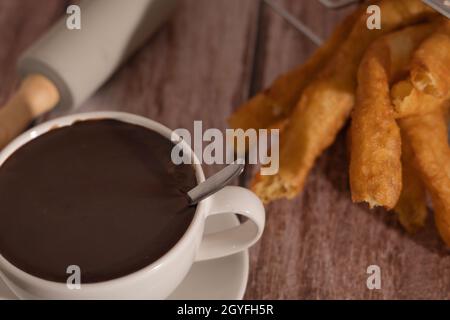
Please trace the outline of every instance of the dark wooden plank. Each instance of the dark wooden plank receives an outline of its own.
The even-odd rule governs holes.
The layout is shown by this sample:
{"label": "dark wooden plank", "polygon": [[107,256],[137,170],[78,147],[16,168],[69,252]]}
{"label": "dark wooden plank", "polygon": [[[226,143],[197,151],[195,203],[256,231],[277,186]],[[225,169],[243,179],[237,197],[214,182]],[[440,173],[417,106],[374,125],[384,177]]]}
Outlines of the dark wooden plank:
{"label": "dark wooden plank", "polygon": [[[450,256],[438,238],[431,217],[426,228],[414,236],[407,235],[396,222],[394,215],[383,210],[370,211],[364,206],[351,204],[348,182],[348,162],[346,158],[344,134],[341,134],[332,147],[320,157],[309,178],[304,192],[293,201],[277,201],[267,207],[267,225],[262,239],[252,251],[251,272],[246,298],[251,299],[405,299],[426,298],[442,299],[450,297]],[[269,9],[264,8],[263,21],[258,44],[257,69],[254,86],[256,90],[268,85],[276,75],[303,61],[313,48],[310,42]],[[283,0],[283,5],[322,35],[326,35],[346,10],[330,13],[314,1]],[[373,264],[380,266],[382,278],[381,290],[370,290],[366,287],[367,267]]]}

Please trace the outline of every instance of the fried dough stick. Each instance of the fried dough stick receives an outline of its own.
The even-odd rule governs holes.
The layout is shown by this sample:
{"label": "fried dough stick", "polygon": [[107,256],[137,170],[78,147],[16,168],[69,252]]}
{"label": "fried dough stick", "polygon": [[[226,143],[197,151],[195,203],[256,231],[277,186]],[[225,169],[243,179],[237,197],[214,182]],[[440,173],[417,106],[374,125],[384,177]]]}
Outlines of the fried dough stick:
{"label": "fried dough stick", "polygon": [[[400,124],[402,128],[402,143],[403,187],[401,196],[394,210],[399,216],[400,223],[404,226],[407,231],[412,232],[423,226],[426,218],[426,207],[424,194],[425,192],[423,183],[417,173],[417,171],[421,171],[423,179],[427,179],[424,170],[417,170],[417,166],[412,165],[414,154],[408,138],[404,133],[405,129],[402,127],[415,122],[420,122],[420,116],[426,113],[440,113],[442,105],[442,101],[430,95],[424,94],[413,87],[409,80],[401,82],[409,83],[412,89],[407,96],[403,91],[400,96],[394,89],[399,83],[392,89],[392,94],[396,107],[404,111],[402,117],[413,115],[412,119],[404,121],[400,120]],[[434,203],[438,202],[437,207],[441,215],[445,216],[445,205],[440,205],[441,202],[438,196],[432,196]],[[447,101],[442,110],[442,116],[448,124],[449,120],[448,115],[448,106],[450,105]],[[448,174],[450,178],[450,168],[448,168]],[[440,131],[446,131],[441,128]],[[434,139],[432,136],[428,138]],[[435,214],[438,214],[435,209]]]}
{"label": "fried dough stick", "polygon": [[411,145],[418,168],[421,173],[424,182],[431,195],[434,208],[435,222],[441,237],[448,246],[450,246],[450,149],[448,144],[447,129],[447,125],[443,110],[439,109],[424,115],[407,117],[399,120],[400,127],[404,131],[406,138]]}
{"label": "fried dough stick", "polygon": [[356,103],[352,114],[351,133],[353,142],[350,165],[350,183],[353,202],[366,202],[372,207],[381,206],[391,209],[395,206],[400,196],[402,188],[401,143],[400,131],[394,116],[394,109],[391,102],[390,91],[390,83],[405,73],[415,50],[426,37],[430,35],[434,28],[433,23],[409,27],[385,36],[374,42],[366,52],[359,67]]}
{"label": "fried dough stick", "polygon": [[[450,150],[448,142],[448,120],[450,89],[450,75],[449,71],[450,55],[450,23],[447,19],[436,32],[423,42],[415,54],[412,62],[411,81],[414,85],[414,89],[392,90],[393,100],[397,110],[417,110],[423,111],[425,105],[430,112],[426,114],[407,117],[399,120],[400,126],[412,148],[419,169],[432,198],[437,229],[445,243],[450,247]],[[405,87],[412,87],[412,83]]]}
{"label": "fried dough stick", "polygon": [[425,223],[427,215],[426,200],[426,190],[419,173],[414,164],[414,155],[411,147],[407,139],[402,135],[402,153],[401,157],[402,165],[402,189],[400,197],[394,209],[398,217],[400,224],[410,233],[415,233],[418,229],[423,227]]}
{"label": "fried dough stick", "polygon": [[414,86],[417,89],[438,98],[444,99],[449,98],[450,90],[450,20],[444,18],[444,21],[438,30],[423,43],[414,55],[411,66],[411,79]]}
{"label": "fried dough stick", "polygon": [[286,73],[280,76],[273,82],[269,88],[259,93],[237,109],[231,116],[228,121],[231,127],[236,129],[241,128],[245,130],[250,128],[259,129],[275,126],[288,116],[290,112],[299,99],[303,90],[317,72],[330,58],[335,52],[351,30],[356,20],[363,10],[359,9],[344,19],[337,27],[328,40],[312,54],[312,55],[305,63]]}
{"label": "fried dough stick", "polygon": [[[426,190],[419,173],[414,163],[414,155],[411,146],[401,132],[402,140],[402,152],[401,156],[402,170],[402,190],[398,201],[394,209],[400,223],[409,233],[414,233],[419,229],[423,227],[425,223],[427,215],[426,200]],[[348,154],[347,155],[350,160],[351,156],[351,126],[346,133]],[[402,81],[397,84],[405,82],[412,88],[410,81]],[[402,98],[406,95],[400,91],[396,91],[402,93]],[[397,102],[400,103],[400,101],[397,97]]]}
{"label": "fried dough stick", "polygon": [[[408,232],[413,233],[423,226],[425,222],[427,214],[425,193],[426,193],[425,187],[416,164],[414,158],[414,153],[408,139],[405,135],[403,128],[401,131],[402,139],[402,191],[398,202],[394,210],[397,214],[401,224]],[[430,95],[424,94],[415,88],[409,79],[398,82],[392,87],[391,92],[392,100],[397,118],[404,118],[409,116],[413,116],[417,117],[426,113],[439,111],[441,107],[441,101]]]}
{"label": "fried dough stick", "polygon": [[368,17],[364,14],[359,18],[346,40],[320,73],[304,91],[290,118],[289,122],[281,136],[280,143],[280,169],[277,175],[269,176],[256,176],[252,185],[253,189],[261,198],[265,202],[284,197],[293,198],[302,188],[308,173],[319,155],[333,142],[338,132],[343,126],[349,115],[354,103],[357,68],[366,49],[375,39],[384,34],[419,21],[434,14],[431,9],[418,0],[385,0],[378,3],[382,13],[382,30],[368,30],[366,23]]}

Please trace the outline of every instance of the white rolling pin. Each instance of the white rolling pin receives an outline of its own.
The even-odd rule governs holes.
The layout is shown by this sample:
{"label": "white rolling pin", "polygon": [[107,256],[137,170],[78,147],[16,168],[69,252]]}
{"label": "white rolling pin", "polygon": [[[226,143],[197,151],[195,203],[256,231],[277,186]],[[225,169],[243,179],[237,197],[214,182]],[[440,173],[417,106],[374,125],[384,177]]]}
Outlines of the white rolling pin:
{"label": "white rolling pin", "polygon": [[8,143],[16,136],[36,117],[50,110],[56,106],[60,108],[69,108],[76,107],[100,87],[114,72],[124,60],[146,41],[151,34],[164,22],[175,6],[176,0],[85,0],[79,4],[81,11],[81,30],[71,30],[66,27],[67,16],[62,17],[51,29],[25,52],[19,60],[18,69],[24,80],[16,93],[0,111],[0,149]]}

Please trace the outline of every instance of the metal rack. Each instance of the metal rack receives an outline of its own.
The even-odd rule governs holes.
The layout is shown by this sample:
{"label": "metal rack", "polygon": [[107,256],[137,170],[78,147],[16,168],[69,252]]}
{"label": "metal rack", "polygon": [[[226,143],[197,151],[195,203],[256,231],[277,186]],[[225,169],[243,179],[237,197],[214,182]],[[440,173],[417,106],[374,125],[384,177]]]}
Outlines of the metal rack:
{"label": "metal rack", "polygon": [[[303,33],[307,37],[315,44],[319,46],[323,43],[323,39],[320,37],[304,23],[284,8],[275,0],[263,0],[265,4],[266,4],[282,17],[290,24],[299,31]],[[425,3],[440,13],[446,16],[450,19],[450,0],[421,0]],[[328,8],[333,10],[337,10],[348,6],[358,2],[362,2],[365,0],[317,0],[323,5]]]}
{"label": "metal rack", "polygon": [[[295,28],[306,36],[315,44],[319,46],[323,43],[323,39],[320,37],[304,23],[284,8],[275,0],[263,0],[265,4],[266,4],[282,17]],[[351,5],[357,2],[361,2],[363,0],[317,0],[326,7],[330,9],[335,10]]]}
{"label": "metal rack", "polygon": [[450,0],[423,0],[425,3],[437,11],[445,16],[450,19]]}
{"label": "metal rack", "polygon": [[361,2],[361,0],[317,0],[325,6],[332,9],[339,9],[348,6],[357,2]]}

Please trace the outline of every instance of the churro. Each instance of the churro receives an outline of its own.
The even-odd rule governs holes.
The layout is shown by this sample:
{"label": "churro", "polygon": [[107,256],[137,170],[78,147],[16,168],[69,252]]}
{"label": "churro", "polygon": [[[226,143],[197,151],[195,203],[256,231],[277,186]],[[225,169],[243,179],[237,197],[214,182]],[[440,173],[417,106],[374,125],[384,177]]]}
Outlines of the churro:
{"label": "churro", "polygon": [[338,132],[346,121],[353,107],[355,98],[356,74],[361,59],[368,46],[381,35],[417,22],[433,14],[433,10],[417,0],[385,0],[378,3],[382,13],[382,28],[378,30],[369,30],[366,25],[367,17],[366,12],[360,16],[348,36],[339,49],[315,78],[305,89],[289,120],[280,140],[280,169],[277,175],[269,176],[257,176],[252,184],[253,190],[266,202],[283,197],[292,198],[297,195],[304,185],[307,175],[316,159],[334,140]]}
{"label": "churro", "polygon": [[414,55],[411,66],[411,80],[415,88],[426,93],[442,99],[449,98],[450,92],[450,83],[449,79],[450,75],[450,20],[444,18],[444,21],[434,34],[427,39],[419,48]]}
{"label": "churro", "polygon": [[446,244],[450,246],[450,150],[448,142],[448,132],[447,123],[443,111],[439,109],[424,115],[407,117],[399,120],[400,127],[404,132],[406,138],[411,145],[417,165],[426,186],[431,195],[434,209],[435,222],[440,235]]}
{"label": "churro", "polygon": [[353,202],[367,202],[371,207],[382,206],[391,209],[395,206],[400,196],[402,187],[401,144],[400,131],[394,116],[394,109],[391,102],[389,85],[394,80],[406,72],[414,51],[419,45],[433,30],[434,24],[425,24],[406,28],[382,37],[373,43],[365,54],[358,71],[358,83],[356,103],[352,115],[351,131],[352,137],[352,149],[350,167],[350,182]]}

